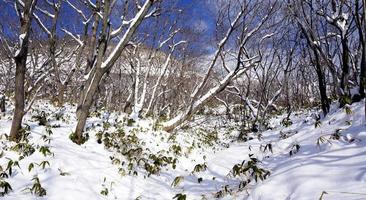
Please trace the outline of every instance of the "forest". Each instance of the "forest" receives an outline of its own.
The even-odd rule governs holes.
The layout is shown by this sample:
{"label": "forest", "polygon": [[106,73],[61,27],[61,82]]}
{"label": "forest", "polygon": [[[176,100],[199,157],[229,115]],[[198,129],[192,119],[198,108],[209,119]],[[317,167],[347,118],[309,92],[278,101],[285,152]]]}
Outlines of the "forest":
{"label": "forest", "polygon": [[126,199],[130,200],[161,199],[184,200],[188,199],[303,200],[317,199],[322,200],[366,199],[366,94],[366,0],[0,0],[0,199]]}

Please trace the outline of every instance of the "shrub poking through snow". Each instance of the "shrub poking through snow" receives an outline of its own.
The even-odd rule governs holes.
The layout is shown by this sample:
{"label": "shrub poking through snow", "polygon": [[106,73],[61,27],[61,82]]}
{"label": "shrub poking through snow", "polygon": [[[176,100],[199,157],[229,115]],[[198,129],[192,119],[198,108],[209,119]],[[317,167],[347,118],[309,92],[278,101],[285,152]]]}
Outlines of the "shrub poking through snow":
{"label": "shrub poking through snow", "polygon": [[178,144],[173,144],[170,148],[170,149],[175,155],[180,156],[181,154],[182,150],[181,146],[177,145]]}
{"label": "shrub poking through snow", "polygon": [[320,145],[326,142],[329,142],[327,143],[332,144],[330,140],[329,140],[324,136],[320,136],[317,140],[316,144],[319,149],[320,149]]}
{"label": "shrub poking through snow", "polygon": [[294,144],[291,149],[289,153],[290,156],[293,156],[294,154],[298,153],[300,149],[300,145],[298,144]]}
{"label": "shrub poking through snow", "polygon": [[68,172],[62,171],[59,167],[58,169],[60,176],[69,176],[72,175]]}
{"label": "shrub poking through snow", "polygon": [[227,195],[232,194],[232,190],[229,185],[226,185],[222,187],[222,189],[215,193],[214,196],[216,198],[221,198]]}
{"label": "shrub poking through snow", "polygon": [[20,142],[11,147],[11,151],[12,150],[19,153],[19,155],[23,157],[27,157],[31,155],[35,152],[35,148],[34,148],[33,144],[29,144],[28,142],[20,141]]}
{"label": "shrub poking through snow", "polygon": [[36,115],[32,116],[32,119],[36,120],[40,126],[46,126],[48,123],[47,116],[46,118],[46,113],[44,111],[38,112],[40,111],[36,111],[37,113]]}
{"label": "shrub poking through snow", "polygon": [[[334,133],[332,134],[323,135],[318,138],[316,144],[319,149],[320,147],[320,145],[326,142],[330,144],[331,146],[332,142],[331,140],[335,140],[337,141],[341,139],[341,138],[345,138],[346,137],[342,136],[341,131],[342,133],[342,129],[336,129]],[[330,137],[325,137],[328,136]]]}
{"label": "shrub poking through snow", "polygon": [[[106,179],[107,181],[106,177],[104,177],[102,185],[102,191],[101,189],[100,194],[104,196],[108,196],[109,192],[109,190],[107,186]],[[111,185],[112,187],[112,182]]]}
{"label": "shrub poking through snow", "polygon": [[12,188],[10,184],[6,181],[1,178],[0,181],[0,189],[1,189],[0,193],[0,197],[4,196],[10,192],[11,190],[12,192]]}
{"label": "shrub poking through snow", "polygon": [[178,193],[180,194],[176,194],[173,198],[173,199],[180,200],[186,200],[186,195],[182,193]]}
{"label": "shrub poking through snow", "polygon": [[199,138],[202,143],[203,144],[209,146],[213,146],[219,142],[218,133],[216,130],[210,131],[208,131],[202,128],[199,128],[197,131],[197,135],[201,135],[203,137]]}
{"label": "shrub poking through snow", "polygon": [[135,122],[136,121],[130,118],[127,120],[127,126],[133,126],[133,125]]}
{"label": "shrub poking through snow", "polygon": [[43,169],[47,168],[46,167],[47,164],[49,168],[50,166],[50,165],[49,161],[43,160],[45,161],[41,161],[38,165],[39,166]]}
{"label": "shrub poking through snow", "polygon": [[282,139],[286,139],[298,133],[297,131],[292,131],[286,132],[280,131],[279,134],[279,138]]}
{"label": "shrub poking through snow", "polygon": [[184,177],[182,176],[177,176],[173,181],[171,184],[171,187],[175,187],[179,186],[179,185],[184,179]]}
{"label": "shrub poking through snow", "polygon": [[319,116],[316,120],[315,124],[315,128],[317,128],[321,127],[322,124]]}
{"label": "shrub poking through snow", "polygon": [[292,125],[293,123],[289,117],[284,118],[281,122],[281,125],[285,126],[283,127],[288,127]]}
{"label": "shrub poking through snow", "polygon": [[253,139],[253,137],[249,137],[249,132],[250,134],[251,130],[247,129],[244,127],[243,126],[240,130],[240,132],[237,138],[238,141],[241,142],[246,142]]}
{"label": "shrub poking through snow", "polygon": [[[75,143],[77,143],[78,145],[79,140],[78,142],[77,137],[75,133],[73,132],[69,135],[69,139]],[[84,144],[89,138],[89,135],[90,134],[86,133],[85,134],[84,133],[80,142],[80,144]]]}
{"label": "shrub poking through snow", "polygon": [[203,181],[203,178],[201,177],[197,179],[197,182],[200,183]]}
{"label": "shrub poking through snow", "polygon": [[194,168],[192,172],[192,174],[205,171],[207,170],[207,164],[205,163],[201,164],[197,164]]}
{"label": "shrub poking through snow", "polygon": [[[4,196],[9,193],[12,189],[11,185],[6,181],[4,180],[10,177],[8,176],[11,176],[11,171],[12,173],[11,166],[12,166],[14,162],[11,162],[11,164],[9,160],[8,165],[8,166],[6,170],[3,170],[2,166],[0,166],[0,197],[3,196]],[[9,167],[9,162],[10,164],[10,169],[8,169]],[[6,172],[7,170],[8,172],[8,173]]]}
{"label": "shrub poking through snow", "polygon": [[[150,176],[152,174],[158,174],[161,170],[161,168],[166,166],[171,165],[174,170],[176,168],[177,158],[169,157],[159,154],[150,154],[148,158],[150,159],[142,159],[141,161],[145,162],[144,169],[148,172],[148,176]],[[151,162],[152,160],[152,164]]]}
{"label": "shrub poking through snow", "polygon": [[260,150],[264,153],[268,151],[272,153],[273,153],[273,150],[272,145],[273,144],[269,143],[264,145],[261,144],[260,146]]}
{"label": "shrub poking through snow", "polygon": [[46,193],[47,193],[45,188],[43,188],[38,177],[36,176],[34,176],[33,180],[32,178],[33,183],[32,187],[24,189],[27,190],[28,190],[33,194],[41,197],[46,195]]}
{"label": "shrub poking through snow", "polygon": [[[132,128],[126,134],[124,128],[129,125],[125,122],[118,122],[114,124],[108,124],[108,126],[104,125],[102,130],[97,133],[96,137],[98,143],[103,143],[106,148],[107,149],[116,151],[116,155],[111,157],[112,164],[119,166],[119,173],[121,176],[130,175],[138,176],[138,168],[143,169],[146,173],[147,177],[153,174],[159,174],[163,167],[171,166],[175,170],[178,159],[168,154],[174,154],[174,156],[178,156],[182,155],[182,149],[179,145],[175,144],[170,147],[168,152],[164,151],[153,153],[147,148],[141,148],[146,144],[138,138],[138,132],[146,132],[141,128]],[[119,159],[121,155],[123,158]]]}
{"label": "shrub poking through snow", "polygon": [[18,167],[20,169],[19,161],[14,161],[8,158],[7,157],[8,161],[7,166],[5,171],[8,171],[8,175],[11,176],[12,176],[13,172],[13,168],[16,167]]}
{"label": "shrub poking through snow", "polygon": [[1,166],[0,167],[0,177],[1,179],[8,178],[9,178],[9,176],[6,171],[5,172]]}
{"label": "shrub poking through snow", "polygon": [[347,104],[346,104],[343,109],[344,109],[344,110],[347,115],[351,115],[352,113],[352,111],[349,105]]}
{"label": "shrub poking through snow", "polygon": [[330,135],[330,139],[335,140],[340,140],[341,136],[342,136],[341,133],[342,129],[337,129],[334,133]]}
{"label": "shrub poking through snow", "polygon": [[339,99],[340,107],[344,107],[346,105],[352,104],[352,100],[350,96],[346,95],[341,95]]}
{"label": "shrub poking through snow", "polygon": [[320,196],[319,199],[319,200],[323,200],[323,197],[327,194],[329,194],[325,191],[323,191]]}
{"label": "shrub poking through snow", "polygon": [[241,177],[244,176],[248,178],[246,179],[254,179],[257,183],[258,179],[263,180],[269,177],[270,173],[271,172],[259,166],[258,165],[260,161],[256,158],[252,157],[252,155],[249,155],[250,160],[249,161],[245,161],[245,160],[240,164],[235,164],[229,174],[236,178],[237,176]]}
{"label": "shrub poking through snow", "polygon": [[51,155],[52,155],[54,154],[50,151],[49,146],[42,146],[39,148],[39,152],[43,154],[42,155],[46,157],[46,156]]}
{"label": "shrub poking through snow", "polygon": [[33,162],[29,164],[28,167],[28,172],[31,172],[34,167],[34,163]]}

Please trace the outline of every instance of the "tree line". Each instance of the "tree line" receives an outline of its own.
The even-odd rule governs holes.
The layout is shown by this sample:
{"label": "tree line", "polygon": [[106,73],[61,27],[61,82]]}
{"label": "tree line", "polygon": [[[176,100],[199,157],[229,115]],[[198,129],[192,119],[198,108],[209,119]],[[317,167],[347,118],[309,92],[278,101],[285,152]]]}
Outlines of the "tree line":
{"label": "tree line", "polygon": [[21,136],[20,131],[24,115],[30,110],[37,98],[48,98],[58,106],[68,103],[76,104],[77,124],[73,133],[75,143],[81,144],[87,119],[93,109],[103,108],[128,113],[131,120],[152,117],[165,131],[173,131],[206,107],[222,105],[230,116],[235,108],[240,108],[244,128],[255,130],[266,128],[266,120],[272,112],[287,112],[287,119],[293,111],[306,107],[320,106],[324,116],[329,112],[331,102],[336,100],[341,108],[365,98],[366,72],[366,0],[232,0],[204,1],[207,11],[216,20],[214,33],[207,33],[185,22],[194,22],[188,8],[182,9],[178,1],[151,0],[2,0],[0,7],[5,11],[1,18],[0,42],[1,60],[0,64],[2,99],[6,96],[14,100],[14,110],[10,135],[10,140],[17,141]]}

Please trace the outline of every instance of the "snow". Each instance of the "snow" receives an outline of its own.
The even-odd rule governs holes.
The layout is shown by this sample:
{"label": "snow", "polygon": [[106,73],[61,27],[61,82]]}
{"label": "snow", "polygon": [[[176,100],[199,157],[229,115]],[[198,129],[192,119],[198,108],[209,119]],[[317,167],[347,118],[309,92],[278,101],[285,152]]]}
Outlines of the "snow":
{"label": "snow", "polygon": [[[83,20],[83,23],[87,23],[85,22],[89,20],[87,18],[86,15],[82,12],[83,11],[79,9],[75,6],[68,0],[66,0],[66,3],[71,7],[81,16],[82,16]],[[94,6],[95,8],[95,5]]]}
{"label": "snow", "polygon": [[[299,153],[291,159],[284,158],[283,153],[278,152],[278,158],[271,158],[266,161],[273,171],[271,178],[254,188],[249,199],[260,199],[266,197],[265,199],[318,199],[323,191],[327,192],[323,199],[362,199],[366,198],[364,191],[366,184],[365,168],[364,167],[366,158],[365,149],[366,129],[363,114],[363,105],[362,103],[351,106],[354,113],[349,116],[342,110],[338,110],[334,113],[326,117],[322,122],[321,128],[309,127],[301,127],[301,129],[295,129],[298,133],[289,139],[277,142],[276,146],[282,149],[288,149],[289,144],[298,143],[302,146]],[[321,136],[335,133],[337,129],[341,129],[341,137],[340,141],[331,141],[332,144],[327,143],[317,146],[316,141]],[[345,121],[352,121],[352,125],[348,125]]]}
{"label": "snow", "polygon": [[[19,161],[20,168],[14,167],[12,176],[6,180],[11,184],[13,191],[6,195],[3,199],[104,199],[170,199],[178,193],[187,194],[187,199],[201,199],[203,194],[207,199],[214,199],[214,194],[227,184],[232,190],[231,194],[224,195],[223,199],[246,199],[250,200],[269,199],[319,199],[324,190],[323,199],[365,199],[366,177],[365,173],[366,155],[366,130],[364,118],[364,101],[350,106],[352,113],[348,114],[334,104],[329,115],[321,120],[321,127],[315,127],[315,116],[319,114],[317,110],[304,110],[291,114],[292,126],[284,127],[280,123],[286,114],[272,118],[270,124],[273,129],[261,133],[261,140],[257,139],[258,133],[252,135],[254,139],[244,142],[234,140],[239,133],[236,122],[223,123],[217,116],[197,115],[190,124],[193,128],[178,131],[172,135],[152,128],[152,121],[148,119],[140,119],[131,126],[124,126],[125,134],[135,132],[143,149],[148,149],[151,154],[165,151],[170,157],[174,154],[166,152],[174,144],[182,146],[182,155],[174,157],[178,158],[177,168],[163,167],[159,174],[148,177],[142,169],[138,169],[138,176],[130,175],[120,176],[118,165],[112,164],[110,157],[117,157],[124,161],[124,156],[110,149],[105,149],[103,144],[98,144],[95,134],[102,129],[102,125],[107,119],[111,124],[129,117],[127,115],[102,111],[100,117],[91,117],[88,121],[90,139],[81,146],[72,143],[68,137],[75,127],[75,107],[70,104],[58,109],[45,101],[37,101],[25,118],[24,123],[29,125],[31,133],[30,142],[36,146],[49,146],[53,155],[44,156],[37,150],[30,156]],[[271,174],[265,181],[251,182],[246,190],[240,192],[235,189],[241,179],[228,175],[234,165],[249,159],[248,154],[252,154],[261,161],[258,166],[270,170]],[[51,125],[60,125],[51,129],[53,133],[49,144],[40,138],[47,133],[45,127],[39,125],[31,116],[40,111],[46,112]],[[5,137],[0,137],[0,147],[4,154],[0,159],[0,165],[5,169],[8,159],[19,160],[19,154],[7,148],[15,144],[6,141]],[[47,190],[47,196],[39,198],[23,189],[31,187],[33,175],[38,175],[42,186]],[[10,131],[11,119],[11,110],[0,118],[0,135]],[[217,132],[218,140],[209,145],[204,143],[201,137],[210,130]],[[38,165],[29,173],[27,168],[31,162],[39,163],[46,160],[51,164],[43,169]],[[206,171],[191,173],[195,166],[204,163],[208,166]],[[273,153],[260,151],[260,145],[272,143]],[[184,178],[177,187],[172,187],[171,184],[177,175]],[[299,151],[290,157],[289,152],[294,144],[300,145]],[[339,140],[329,139],[337,130],[341,133]],[[317,139],[322,136],[330,142],[317,143]],[[56,115],[64,114],[63,120],[56,120]],[[100,193],[105,187],[109,195],[105,196]],[[279,137],[286,132],[289,137]],[[196,182],[198,178],[204,179],[201,183]],[[65,172],[64,176],[59,174]],[[113,131],[113,127],[109,131]]]}
{"label": "snow", "polygon": [[67,30],[63,28],[61,30],[71,37],[81,46],[85,45],[84,44],[82,40],[81,40],[79,35],[77,36],[74,35],[74,34]]}
{"label": "snow", "polygon": [[316,46],[320,46],[320,42],[318,41],[313,41],[313,44]]}
{"label": "snow", "polygon": [[14,57],[20,56],[19,55],[21,51],[22,45],[23,47],[23,42],[26,36],[26,34],[24,33],[22,34],[20,34],[19,37],[19,47],[16,51]]}
{"label": "snow", "polygon": [[344,33],[346,29],[346,20],[338,20],[337,23],[338,27],[341,29],[342,33]]}
{"label": "snow", "polygon": [[337,24],[339,28],[340,28],[343,35],[344,35],[346,31],[346,27],[348,18],[348,13],[342,13],[341,18],[337,20]]}

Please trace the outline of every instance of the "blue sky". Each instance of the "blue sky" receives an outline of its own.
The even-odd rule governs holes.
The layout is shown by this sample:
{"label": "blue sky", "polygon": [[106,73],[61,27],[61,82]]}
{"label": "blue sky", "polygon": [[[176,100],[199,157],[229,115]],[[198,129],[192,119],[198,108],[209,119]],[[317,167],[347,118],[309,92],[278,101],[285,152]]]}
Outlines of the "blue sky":
{"label": "blue sky", "polygon": [[[210,4],[207,4],[205,0],[176,0],[176,8],[183,10],[183,14],[181,22],[181,26],[189,27],[197,34],[197,38],[196,44],[191,44],[194,46],[191,48],[199,48],[195,45],[202,45],[202,42],[206,40],[207,43],[207,37],[212,37],[215,29],[215,18],[209,8]],[[64,2],[60,16],[60,24],[58,27],[59,35],[64,35],[60,30],[61,27],[67,29],[72,32],[77,32],[81,34],[83,30],[82,22],[76,12],[68,5]],[[19,24],[18,18],[13,7],[14,3],[11,2],[14,0],[0,0],[0,23],[3,27],[4,32],[8,34],[13,36],[13,39],[16,39],[17,30],[11,30],[11,26],[8,26],[11,20],[14,20],[10,23]],[[42,14],[37,14],[45,20],[42,20],[48,27],[52,20],[45,18]],[[116,19],[112,19],[112,23],[118,22],[116,24],[120,22],[119,17]],[[42,7],[42,2],[45,0],[38,0],[38,4]],[[38,25],[34,24],[34,29],[39,29]],[[146,24],[144,28],[149,28],[150,24]],[[69,0],[72,2],[79,2],[75,0]],[[164,1],[170,3],[171,0]]]}
{"label": "blue sky", "polygon": [[[201,26],[205,28],[205,30],[212,31],[215,22],[204,0],[177,0],[177,7],[182,9],[189,17],[187,22],[192,26]],[[13,6],[12,0],[0,0],[0,8],[1,10],[0,15],[0,19],[4,22],[4,18],[16,18]],[[64,17],[61,23],[66,26],[69,24],[73,24],[76,22],[71,18],[76,14],[67,4],[63,9],[62,13]],[[38,3],[42,3],[42,0],[39,0]]]}
{"label": "blue sky", "polygon": [[179,0],[178,6],[185,10],[185,12],[191,16],[192,22],[191,20],[192,25],[199,22],[204,23],[205,23],[206,26],[208,31],[212,31],[214,27],[215,23],[215,21],[214,17],[210,11],[211,9],[208,8],[209,4],[207,2],[206,4],[204,0]]}

